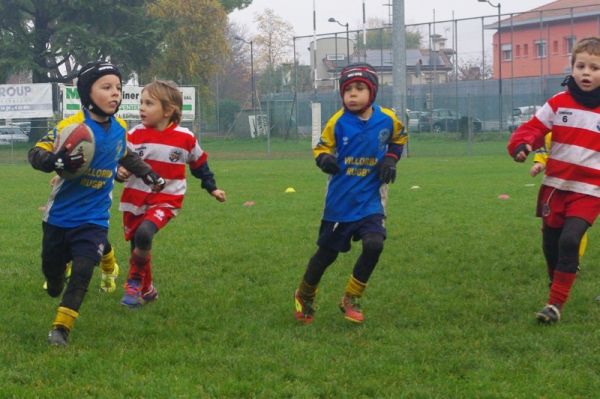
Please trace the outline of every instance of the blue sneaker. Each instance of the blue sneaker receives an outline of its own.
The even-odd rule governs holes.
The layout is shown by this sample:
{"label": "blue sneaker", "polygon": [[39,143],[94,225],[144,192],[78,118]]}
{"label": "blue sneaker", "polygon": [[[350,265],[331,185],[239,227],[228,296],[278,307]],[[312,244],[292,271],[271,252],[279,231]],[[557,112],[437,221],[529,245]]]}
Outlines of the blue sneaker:
{"label": "blue sneaker", "polygon": [[145,303],[142,297],[142,290],[140,281],[128,279],[125,285],[125,293],[121,301],[121,304],[127,307],[132,308],[136,308],[141,306]]}

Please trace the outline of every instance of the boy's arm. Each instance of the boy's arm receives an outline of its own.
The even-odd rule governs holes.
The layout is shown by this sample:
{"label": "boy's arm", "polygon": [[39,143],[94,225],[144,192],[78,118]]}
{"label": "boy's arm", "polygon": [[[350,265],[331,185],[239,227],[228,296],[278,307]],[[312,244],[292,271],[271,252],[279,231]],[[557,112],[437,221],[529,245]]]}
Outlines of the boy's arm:
{"label": "boy's arm", "polygon": [[118,163],[137,177],[141,178],[147,186],[151,186],[153,191],[159,191],[163,189],[166,183],[164,179],[155,172],[152,169],[136,152],[131,151],[127,151],[124,157],[119,160]]}
{"label": "boy's arm", "polygon": [[206,152],[202,152],[202,155],[194,162],[189,164],[190,170],[193,176],[201,180],[201,187],[206,190],[209,194],[218,189],[214,176],[214,174],[210,169],[207,160],[208,157]]}
{"label": "boy's arm", "polygon": [[54,128],[38,141],[28,152],[28,160],[31,165],[35,169],[48,173],[55,171],[60,172],[64,170],[73,171],[77,170],[84,162],[84,157],[80,154],[67,154],[67,148],[54,154],[54,147],[56,132],[56,128]]}
{"label": "boy's arm", "polygon": [[387,150],[379,166],[379,177],[382,182],[388,184],[394,182],[396,177],[396,164],[400,159],[402,155],[404,145],[406,144],[408,138],[403,125],[397,118],[397,116],[393,112],[386,112],[389,110],[382,108],[383,112],[390,116],[392,118],[393,126],[393,131],[388,144]]}
{"label": "boy's arm", "polygon": [[340,110],[333,116],[329,120],[322,131],[320,139],[316,146],[313,149],[313,155],[317,165],[323,172],[334,175],[340,171],[340,168],[337,162],[336,151],[335,126],[337,121],[343,114],[343,110]]}
{"label": "boy's arm", "polygon": [[552,107],[548,101],[531,119],[518,127],[513,133],[507,146],[509,154],[516,160],[521,162],[525,160],[530,151],[539,148],[543,146],[546,134],[550,132],[552,127],[552,121],[554,112]]}

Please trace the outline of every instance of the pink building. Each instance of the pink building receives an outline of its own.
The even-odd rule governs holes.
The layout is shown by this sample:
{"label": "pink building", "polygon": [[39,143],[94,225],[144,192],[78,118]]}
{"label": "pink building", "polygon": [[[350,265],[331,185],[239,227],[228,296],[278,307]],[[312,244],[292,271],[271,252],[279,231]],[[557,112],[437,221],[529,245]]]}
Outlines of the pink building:
{"label": "pink building", "polygon": [[[503,78],[557,75],[567,75],[570,71],[570,63],[571,51],[577,40],[591,36],[600,36],[600,2],[596,0],[558,0],[521,14],[501,15],[501,50],[502,65],[499,69],[498,32],[493,35],[493,67],[494,79],[498,79],[500,70]],[[498,29],[498,23],[485,26],[489,29]]]}

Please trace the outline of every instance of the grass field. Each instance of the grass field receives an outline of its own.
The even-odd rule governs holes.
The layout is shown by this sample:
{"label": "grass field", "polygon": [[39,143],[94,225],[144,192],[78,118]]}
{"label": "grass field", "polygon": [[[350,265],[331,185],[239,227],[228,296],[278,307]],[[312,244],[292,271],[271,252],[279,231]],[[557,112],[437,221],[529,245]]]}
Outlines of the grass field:
{"label": "grass field", "polygon": [[[593,398],[600,392],[600,364],[595,350],[600,346],[600,307],[592,301],[600,291],[599,235],[594,228],[590,233],[590,246],[559,326],[537,326],[533,315],[547,300],[547,279],[540,245],[539,220],[532,216],[539,180],[528,177],[528,166],[514,163],[504,154],[504,140],[487,140],[471,144],[417,136],[411,143],[411,158],[400,160],[398,181],[391,187],[387,224],[389,239],[363,299],[366,323],[358,327],[345,321],[336,306],[360,247],[340,257],[324,276],[319,292],[315,322],[309,326],[298,326],[293,317],[293,292],[315,247],[326,180],[314,165],[306,142],[273,142],[268,155],[264,143],[204,142],[220,187],[228,192],[228,201],[222,205],[207,195],[192,178],[182,214],[157,235],[152,259],[159,300],[135,312],[119,306],[122,288],[108,295],[98,293],[98,270],[66,349],[49,348],[45,339],[58,302],[43,291],[39,257],[41,234],[39,206],[43,205],[49,192],[48,175],[32,170],[24,160],[26,149],[0,150],[0,181],[3,185],[0,224],[0,398],[470,398]],[[123,241],[120,217],[115,203],[110,234],[123,270],[127,268],[127,244]],[[498,194],[510,194],[509,200],[498,200]],[[286,187],[295,187],[296,193],[284,194]],[[255,201],[254,207],[242,206],[247,201]]]}

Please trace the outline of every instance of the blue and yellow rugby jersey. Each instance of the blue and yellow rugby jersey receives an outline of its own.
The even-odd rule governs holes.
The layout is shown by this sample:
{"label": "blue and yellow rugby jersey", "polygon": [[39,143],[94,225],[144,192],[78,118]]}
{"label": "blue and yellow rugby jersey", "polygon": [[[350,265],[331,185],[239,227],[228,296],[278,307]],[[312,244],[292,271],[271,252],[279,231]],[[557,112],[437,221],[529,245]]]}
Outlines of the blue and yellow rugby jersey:
{"label": "blue and yellow rugby jersey", "polygon": [[387,152],[389,144],[396,144],[402,147],[408,140],[402,124],[397,118],[393,111],[373,104],[373,113],[367,121],[362,120],[356,115],[341,109],[330,118],[323,131],[319,142],[312,151],[315,158],[324,153],[336,155],[341,171],[335,175],[331,177],[328,183],[323,220],[337,222],[353,222],[370,215],[385,213],[381,189],[382,183],[379,179],[377,166]]}
{"label": "blue and yellow rugby jersey", "polygon": [[71,228],[88,223],[108,227],[110,216],[109,212],[112,201],[112,191],[118,162],[126,153],[126,123],[119,118],[111,117],[110,127],[107,131],[97,122],[90,118],[87,112],[80,112],[59,122],[56,127],[36,143],[36,146],[49,151],[53,151],[56,135],[68,125],[85,122],[93,131],[95,139],[95,151],[94,158],[88,170],[78,178],[68,180],[62,179],[55,185],[48,201],[47,208],[43,220],[48,223],[58,227]]}

